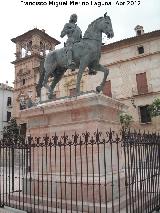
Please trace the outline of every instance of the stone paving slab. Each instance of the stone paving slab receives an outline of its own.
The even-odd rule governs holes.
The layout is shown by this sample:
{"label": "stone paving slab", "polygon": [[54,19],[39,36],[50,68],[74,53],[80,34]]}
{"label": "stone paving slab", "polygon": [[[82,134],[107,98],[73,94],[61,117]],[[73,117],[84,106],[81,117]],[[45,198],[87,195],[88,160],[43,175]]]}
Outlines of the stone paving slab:
{"label": "stone paving slab", "polygon": [[23,211],[11,208],[7,207],[3,207],[5,208],[0,208],[0,213],[25,213],[27,212]]}

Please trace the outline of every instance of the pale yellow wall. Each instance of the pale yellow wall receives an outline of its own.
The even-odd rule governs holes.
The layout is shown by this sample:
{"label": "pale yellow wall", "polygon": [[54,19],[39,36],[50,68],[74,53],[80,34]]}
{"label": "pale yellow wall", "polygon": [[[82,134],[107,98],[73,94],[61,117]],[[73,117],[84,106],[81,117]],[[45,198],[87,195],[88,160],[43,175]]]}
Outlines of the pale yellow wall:
{"label": "pale yellow wall", "polygon": [[[160,42],[160,38],[149,40],[139,43],[135,43],[135,45],[128,46],[124,46],[123,48],[113,50],[112,52],[108,52],[102,53],[101,62],[102,63],[109,67],[110,71],[109,78],[107,79],[111,79],[112,90],[114,94],[116,99],[118,99],[129,106],[128,111],[134,117],[135,125],[139,125],[140,122],[138,106],[141,106],[151,104],[154,99],[160,96]],[[137,91],[136,74],[146,72],[149,93],[145,95],[134,96],[136,108],[135,109],[131,103],[131,97],[139,93]],[[154,128],[152,124],[141,124],[137,127],[148,129]],[[144,49],[144,54],[138,54],[137,47],[143,45]]]}

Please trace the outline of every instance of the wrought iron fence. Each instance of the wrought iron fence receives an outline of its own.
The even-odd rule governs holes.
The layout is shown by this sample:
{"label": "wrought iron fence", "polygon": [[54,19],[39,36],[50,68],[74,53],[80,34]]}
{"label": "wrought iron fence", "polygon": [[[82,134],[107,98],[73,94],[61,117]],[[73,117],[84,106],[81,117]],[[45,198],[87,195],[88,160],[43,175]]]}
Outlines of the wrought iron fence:
{"label": "wrought iron fence", "polygon": [[70,212],[119,213],[141,213],[145,212],[148,213],[160,209],[160,136],[154,133],[124,132],[121,134],[117,134],[111,130],[103,134],[97,130],[93,135],[88,132],[80,135],[76,133],[70,137],[65,134],[59,138],[56,134],[52,137],[46,136],[42,138],[38,137],[33,138],[29,137],[23,142],[9,140],[4,140],[0,141],[0,167],[1,171],[0,178],[0,206],[4,205],[34,213],[39,212],[49,213],[54,212]]}

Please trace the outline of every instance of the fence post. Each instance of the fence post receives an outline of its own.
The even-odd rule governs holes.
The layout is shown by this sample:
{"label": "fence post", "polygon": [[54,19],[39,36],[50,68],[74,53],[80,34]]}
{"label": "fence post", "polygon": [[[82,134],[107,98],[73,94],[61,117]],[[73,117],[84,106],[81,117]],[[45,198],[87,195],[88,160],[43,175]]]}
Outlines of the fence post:
{"label": "fence post", "polygon": [[13,142],[12,145],[11,151],[12,159],[12,191],[14,191],[14,151]]}

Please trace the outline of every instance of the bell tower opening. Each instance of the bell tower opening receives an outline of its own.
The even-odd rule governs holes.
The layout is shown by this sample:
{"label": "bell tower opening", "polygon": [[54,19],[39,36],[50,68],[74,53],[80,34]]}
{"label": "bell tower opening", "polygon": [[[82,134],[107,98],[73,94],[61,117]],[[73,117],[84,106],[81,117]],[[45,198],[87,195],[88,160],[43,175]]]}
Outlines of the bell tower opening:
{"label": "bell tower opening", "polygon": [[140,36],[140,35],[144,34],[143,26],[137,25],[134,29],[136,33],[136,36]]}

